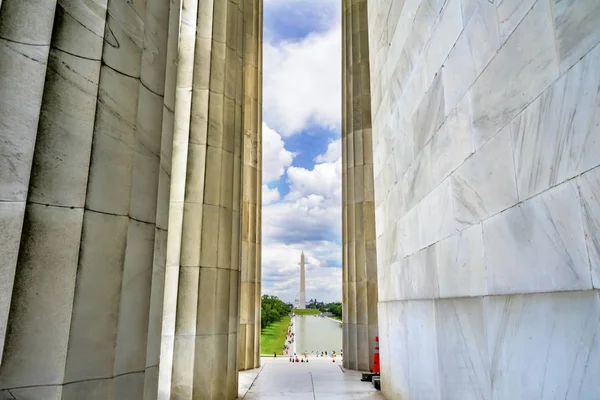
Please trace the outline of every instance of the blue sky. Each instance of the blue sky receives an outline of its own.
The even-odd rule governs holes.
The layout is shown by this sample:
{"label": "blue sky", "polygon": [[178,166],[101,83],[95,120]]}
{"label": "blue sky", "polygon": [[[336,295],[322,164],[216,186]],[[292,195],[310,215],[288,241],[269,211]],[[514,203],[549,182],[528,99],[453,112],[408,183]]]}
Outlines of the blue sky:
{"label": "blue sky", "polygon": [[340,145],[341,109],[341,59],[340,0],[264,0],[263,88],[263,223],[262,268],[263,293],[277,296],[286,301],[293,301],[299,291],[299,267],[300,253],[304,250],[307,262],[307,299],[314,298],[324,301],[341,301],[341,149]]}

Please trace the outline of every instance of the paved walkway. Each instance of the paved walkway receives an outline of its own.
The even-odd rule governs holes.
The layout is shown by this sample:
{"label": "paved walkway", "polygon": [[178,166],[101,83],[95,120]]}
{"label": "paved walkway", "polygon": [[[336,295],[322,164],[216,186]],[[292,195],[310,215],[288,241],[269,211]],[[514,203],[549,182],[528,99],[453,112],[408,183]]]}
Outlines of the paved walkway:
{"label": "paved walkway", "polygon": [[245,400],[274,400],[281,399],[306,400],[385,400],[383,396],[373,388],[371,383],[360,381],[361,374],[354,371],[343,370],[337,362],[333,363],[329,360],[319,360],[315,359],[308,363],[290,363],[287,357],[275,358],[261,358],[262,368],[253,370],[240,372],[240,389],[239,398]]}

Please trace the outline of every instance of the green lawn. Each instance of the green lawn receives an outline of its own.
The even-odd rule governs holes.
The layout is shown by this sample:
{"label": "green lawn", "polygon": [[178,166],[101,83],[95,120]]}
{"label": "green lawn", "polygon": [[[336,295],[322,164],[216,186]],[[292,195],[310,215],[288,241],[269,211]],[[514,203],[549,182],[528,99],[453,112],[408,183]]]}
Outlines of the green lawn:
{"label": "green lawn", "polygon": [[331,315],[331,318],[339,321],[342,321],[342,317],[340,316],[333,315],[332,317]]}
{"label": "green lawn", "polygon": [[293,309],[292,312],[297,315],[319,315],[321,312],[319,310],[315,309],[303,309],[305,310],[297,309]]}
{"label": "green lawn", "polygon": [[279,355],[281,354],[286,337],[288,328],[290,321],[290,317],[286,315],[280,321],[273,323],[261,331],[261,345],[260,354],[271,355],[275,352]]}

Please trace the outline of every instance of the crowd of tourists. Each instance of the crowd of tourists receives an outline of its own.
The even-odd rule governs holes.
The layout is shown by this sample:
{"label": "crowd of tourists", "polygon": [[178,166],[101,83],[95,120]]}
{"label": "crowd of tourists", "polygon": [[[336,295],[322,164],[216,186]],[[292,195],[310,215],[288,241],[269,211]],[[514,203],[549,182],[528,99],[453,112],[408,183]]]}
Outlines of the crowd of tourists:
{"label": "crowd of tourists", "polygon": [[284,344],[282,354],[287,355],[289,355],[293,353],[293,346],[295,339],[295,334],[293,331],[293,327],[294,323],[292,318],[289,324],[285,343]]}

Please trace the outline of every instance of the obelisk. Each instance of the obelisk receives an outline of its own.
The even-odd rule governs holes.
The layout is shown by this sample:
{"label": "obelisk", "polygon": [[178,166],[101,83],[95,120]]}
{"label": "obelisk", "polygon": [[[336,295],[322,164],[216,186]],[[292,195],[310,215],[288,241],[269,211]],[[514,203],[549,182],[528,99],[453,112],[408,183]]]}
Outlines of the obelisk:
{"label": "obelisk", "polygon": [[305,309],[306,302],[305,301],[305,259],[303,251],[301,254],[301,259],[300,268],[301,266],[300,275],[300,296],[298,309]]}

